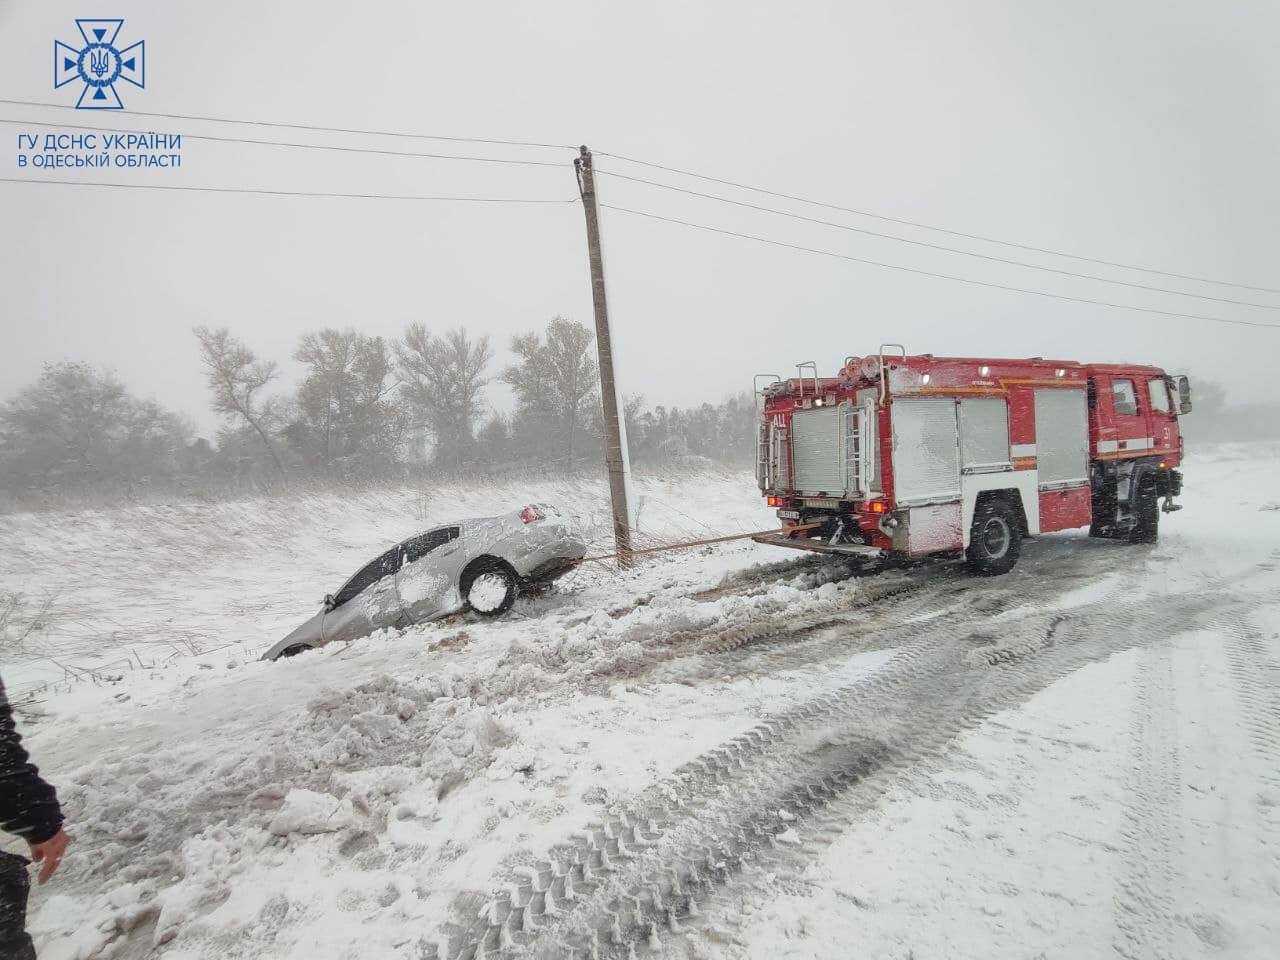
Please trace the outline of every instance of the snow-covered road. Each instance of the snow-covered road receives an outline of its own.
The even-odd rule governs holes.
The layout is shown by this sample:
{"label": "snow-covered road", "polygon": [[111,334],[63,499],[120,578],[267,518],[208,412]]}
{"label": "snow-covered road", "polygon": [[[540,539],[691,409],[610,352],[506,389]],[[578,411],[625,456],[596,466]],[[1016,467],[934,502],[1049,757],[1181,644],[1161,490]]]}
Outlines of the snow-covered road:
{"label": "snow-covered road", "polygon": [[[1052,535],[1028,544],[1012,575],[977,581],[950,564],[855,578],[843,566],[741,543],[651,561],[624,575],[582,574],[498,624],[449,621],[267,665],[251,660],[325,588],[403,529],[506,506],[524,491],[494,490],[426,509],[410,500],[355,503],[346,513],[278,505],[210,506],[213,545],[199,556],[180,547],[206,522],[181,509],[17,518],[0,586],[28,591],[67,568],[77,576],[75,614],[4,672],[34,700],[22,720],[35,754],[64,797],[77,845],[57,881],[33,895],[31,925],[43,957],[401,957],[558,956],[825,957],[1271,957],[1280,938],[1280,505],[1275,449],[1228,448],[1189,462],[1185,511],[1169,517],[1154,549]],[[654,538],[769,525],[748,476],[649,483],[645,511]],[[42,658],[117,665],[123,652],[135,662],[68,683]],[[112,649],[96,650],[84,625],[97,609],[122,632]],[[537,491],[599,512],[602,489]],[[170,656],[165,631],[209,653]],[[48,544],[75,537],[74,563]],[[227,532],[232,511],[249,534]]]}

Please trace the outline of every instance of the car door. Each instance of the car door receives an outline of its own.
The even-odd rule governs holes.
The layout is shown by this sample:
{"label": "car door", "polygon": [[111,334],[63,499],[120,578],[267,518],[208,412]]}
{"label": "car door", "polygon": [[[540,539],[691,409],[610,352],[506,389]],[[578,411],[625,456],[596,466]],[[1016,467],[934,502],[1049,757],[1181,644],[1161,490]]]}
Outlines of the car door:
{"label": "car door", "polygon": [[395,576],[401,561],[401,547],[396,547],[373,560],[354,575],[335,595],[325,614],[322,624],[322,634],[325,642],[352,640],[369,634],[383,628],[395,626],[401,620],[401,608],[396,589]]}
{"label": "car door", "polygon": [[400,603],[407,621],[416,623],[449,612],[461,604],[456,591],[459,576],[466,559],[458,526],[449,526],[435,529],[405,541],[399,548],[403,559],[396,580]]}

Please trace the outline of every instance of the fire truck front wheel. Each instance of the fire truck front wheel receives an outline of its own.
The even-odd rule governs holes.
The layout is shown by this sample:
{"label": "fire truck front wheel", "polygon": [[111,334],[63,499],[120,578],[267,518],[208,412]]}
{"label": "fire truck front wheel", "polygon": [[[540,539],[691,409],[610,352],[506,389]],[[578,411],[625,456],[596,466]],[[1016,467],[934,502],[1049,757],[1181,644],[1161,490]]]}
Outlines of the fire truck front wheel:
{"label": "fire truck front wheel", "polygon": [[1004,574],[1013,568],[1020,554],[1022,536],[1018,518],[1013,508],[1001,499],[989,498],[980,502],[975,509],[969,544],[966,555],[970,570],[980,575],[992,576]]}
{"label": "fire truck front wheel", "polygon": [[1147,474],[1140,480],[1134,505],[1134,525],[1129,534],[1129,542],[1134,543],[1154,543],[1158,541],[1159,519],[1159,493],[1155,477]]}

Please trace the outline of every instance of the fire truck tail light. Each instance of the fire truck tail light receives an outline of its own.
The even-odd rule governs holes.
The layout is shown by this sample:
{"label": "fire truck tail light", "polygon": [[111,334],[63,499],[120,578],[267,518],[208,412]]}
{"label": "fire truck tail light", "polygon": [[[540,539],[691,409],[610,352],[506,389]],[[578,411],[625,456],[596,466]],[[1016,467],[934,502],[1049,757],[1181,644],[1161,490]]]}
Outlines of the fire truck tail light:
{"label": "fire truck tail light", "polygon": [[869,502],[867,506],[869,511],[876,514],[883,514],[886,510],[886,505],[884,501],[878,500],[874,500]]}
{"label": "fire truck tail light", "polygon": [[768,507],[779,507],[783,506],[784,502],[783,498],[775,496],[770,496],[766,498]]}

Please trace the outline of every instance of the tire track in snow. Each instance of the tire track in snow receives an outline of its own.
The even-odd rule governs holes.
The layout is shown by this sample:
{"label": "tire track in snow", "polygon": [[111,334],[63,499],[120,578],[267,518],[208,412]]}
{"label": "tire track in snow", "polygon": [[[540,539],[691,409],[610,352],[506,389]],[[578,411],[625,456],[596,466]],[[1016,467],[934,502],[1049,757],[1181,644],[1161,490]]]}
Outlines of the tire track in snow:
{"label": "tire track in snow", "polygon": [[1113,946],[1118,954],[1130,960],[1173,956],[1172,934],[1175,918],[1174,889],[1180,876],[1179,856],[1183,848],[1179,804],[1181,784],[1176,711],[1168,696],[1175,690],[1170,642],[1164,641],[1138,651],[1129,737],[1129,765],[1124,803],[1123,848],[1117,895],[1113,900],[1118,937]]}
{"label": "tire track in snow", "polygon": [[[1225,651],[1236,697],[1254,750],[1263,762],[1265,771],[1262,776],[1269,789],[1280,792],[1280,663],[1277,659],[1277,636],[1273,633],[1269,642],[1257,624],[1243,617],[1231,617],[1227,624]],[[1271,560],[1280,560],[1280,550],[1272,552]],[[1280,794],[1272,799],[1280,806]]]}
{"label": "tire track in snow", "polygon": [[[432,956],[472,960],[497,950],[528,956],[627,956],[639,944],[657,944],[714,907],[730,879],[739,876],[759,878],[764,870],[799,854],[847,821],[847,810],[833,802],[872,803],[896,770],[940,757],[951,739],[966,728],[1033,695],[1053,680],[1097,659],[1206,620],[1225,602],[1220,585],[1159,604],[1096,602],[1073,607],[1069,619],[1032,612],[1008,624],[1009,635],[992,644],[990,635],[953,630],[947,621],[900,626],[890,641],[902,649],[883,669],[798,708],[766,719],[759,726],[685,766],[567,844],[492,899],[459,903],[461,923],[447,928]],[[1052,600],[1054,584],[1046,581],[1039,600]]]}
{"label": "tire track in snow", "polygon": [[[1028,590],[1048,588],[1058,594],[1073,582],[1085,582],[1096,576],[1100,557],[1091,551],[1064,551],[1063,544],[1035,544],[1042,554],[1032,569],[1010,578],[974,580],[959,563],[942,564],[888,573],[826,610],[797,618],[786,613],[766,621],[729,627],[717,633],[693,635],[686,648],[655,665],[646,678],[653,682],[672,681],[687,682],[745,675],[771,675],[894,645],[897,635],[886,634],[886,628],[906,623],[923,624],[936,617],[983,619],[1015,609],[1028,600]],[[1052,573],[1042,581],[1036,570],[1052,565]],[[1119,562],[1119,556],[1103,556],[1102,561]],[[1029,586],[1025,578],[1028,573],[1033,583]]]}
{"label": "tire track in snow", "polygon": [[[1240,719],[1258,762],[1257,775],[1262,787],[1253,798],[1252,811],[1261,827],[1261,837],[1276,876],[1280,876],[1280,661],[1276,657],[1279,638],[1275,632],[1266,637],[1255,618],[1245,615],[1227,615],[1224,647],[1229,675],[1233,685],[1232,692],[1240,711]],[[1262,565],[1264,570],[1274,569],[1274,562],[1280,559],[1280,549],[1271,554],[1270,563]],[[1280,892],[1274,878],[1271,883],[1272,892]]]}

